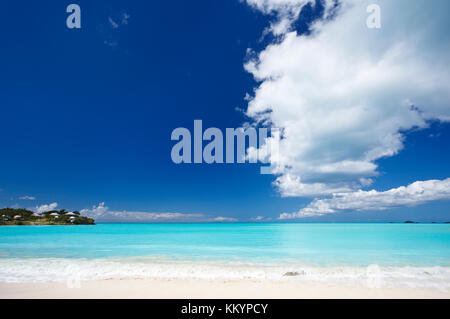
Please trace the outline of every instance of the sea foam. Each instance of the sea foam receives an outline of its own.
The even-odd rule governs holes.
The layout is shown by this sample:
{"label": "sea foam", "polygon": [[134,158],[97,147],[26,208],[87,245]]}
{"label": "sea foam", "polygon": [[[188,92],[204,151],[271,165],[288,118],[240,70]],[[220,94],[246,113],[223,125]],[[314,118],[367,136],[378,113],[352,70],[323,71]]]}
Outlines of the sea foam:
{"label": "sea foam", "polygon": [[432,288],[446,291],[450,289],[450,267],[380,267],[374,264],[368,267],[348,266],[313,266],[296,263],[252,263],[217,261],[201,261],[175,260],[164,258],[144,258],[113,258],[91,259],[56,258],[0,258],[0,282],[59,282],[113,279],[196,279],[219,280],[261,280],[298,281],[316,283],[365,286],[370,288],[393,287]]}

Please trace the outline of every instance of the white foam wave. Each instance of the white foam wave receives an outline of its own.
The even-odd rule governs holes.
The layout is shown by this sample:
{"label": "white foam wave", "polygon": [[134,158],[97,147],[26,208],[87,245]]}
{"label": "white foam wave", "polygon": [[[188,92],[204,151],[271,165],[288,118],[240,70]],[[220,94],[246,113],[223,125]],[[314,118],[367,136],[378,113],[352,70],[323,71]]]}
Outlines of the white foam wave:
{"label": "white foam wave", "polygon": [[450,267],[381,267],[374,265],[367,267],[340,266],[326,267],[309,266],[295,263],[273,264],[259,264],[216,261],[204,261],[200,262],[173,260],[159,258],[87,259],[48,258],[0,258],[0,282],[64,282],[76,280],[129,279],[196,279],[243,280],[295,280],[307,282],[317,282],[329,284],[359,285],[371,287],[399,287],[432,288],[446,291],[450,289]]}

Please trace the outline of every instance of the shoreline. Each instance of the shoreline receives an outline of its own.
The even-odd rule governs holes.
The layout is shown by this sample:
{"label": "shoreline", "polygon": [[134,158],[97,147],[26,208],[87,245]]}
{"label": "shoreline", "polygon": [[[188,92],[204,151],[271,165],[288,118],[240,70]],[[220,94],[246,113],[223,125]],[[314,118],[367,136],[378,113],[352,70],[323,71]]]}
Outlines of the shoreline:
{"label": "shoreline", "polygon": [[450,299],[450,292],[436,289],[408,288],[372,288],[356,286],[303,283],[294,281],[252,280],[233,280],[177,279],[173,280],[165,279],[111,279],[107,280],[84,281],[77,283],[57,283],[53,282],[31,283],[0,283],[0,299],[52,299],[56,298],[67,299],[112,299],[116,298],[125,299],[252,299],[260,298],[271,299],[380,299],[384,298],[393,299]]}

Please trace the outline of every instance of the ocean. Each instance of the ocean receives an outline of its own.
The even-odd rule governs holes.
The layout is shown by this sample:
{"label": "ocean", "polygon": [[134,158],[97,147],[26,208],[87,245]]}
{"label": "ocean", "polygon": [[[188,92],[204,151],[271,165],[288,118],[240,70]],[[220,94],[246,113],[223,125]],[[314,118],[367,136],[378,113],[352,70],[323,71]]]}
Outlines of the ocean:
{"label": "ocean", "polygon": [[450,289],[450,224],[352,224],[307,223],[299,224],[231,223],[227,224],[100,224],[92,226],[0,226],[0,282],[33,282],[73,280],[74,275],[78,280],[94,280],[116,278],[153,279],[168,278],[238,280],[295,280],[380,287],[393,287],[397,286]]}

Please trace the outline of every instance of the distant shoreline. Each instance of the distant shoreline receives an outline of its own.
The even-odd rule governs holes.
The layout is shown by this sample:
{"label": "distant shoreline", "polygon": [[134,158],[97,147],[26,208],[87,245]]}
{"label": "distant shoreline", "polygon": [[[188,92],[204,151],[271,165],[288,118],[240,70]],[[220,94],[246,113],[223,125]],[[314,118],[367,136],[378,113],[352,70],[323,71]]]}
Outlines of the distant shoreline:
{"label": "distant shoreline", "polygon": [[49,223],[23,222],[20,224],[9,223],[5,224],[0,224],[0,226],[55,226],[88,225],[111,224],[213,224],[217,225],[242,224],[267,225],[268,224],[410,224],[408,225],[415,224],[450,224],[450,222],[415,222],[411,223],[405,222],[225,222],[227,223],[221,222],[120,222],[116,221],[112,222],[108,221],[98,221],[91,224],[84,224],[62,223]]}
{"label": "distant shoreline", "polygon": [[70,212],[64,209],[41,212],[36,212],[26,209],[2,208],[4,209],[0,209],[0,226],[20,226],[57,225],[95,225],[94,219],[82,215],[77,211]]}
{"label": "distant shoreline", "polygon": [[92,226],[97,225],[96,223],[90,224],[85,224],[59,223],[36,223],[27,223],[17,224],[12,223],[8,224],[0,224],[0,226]]}

